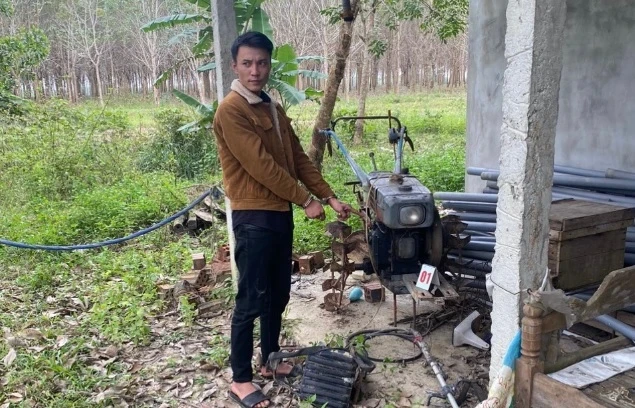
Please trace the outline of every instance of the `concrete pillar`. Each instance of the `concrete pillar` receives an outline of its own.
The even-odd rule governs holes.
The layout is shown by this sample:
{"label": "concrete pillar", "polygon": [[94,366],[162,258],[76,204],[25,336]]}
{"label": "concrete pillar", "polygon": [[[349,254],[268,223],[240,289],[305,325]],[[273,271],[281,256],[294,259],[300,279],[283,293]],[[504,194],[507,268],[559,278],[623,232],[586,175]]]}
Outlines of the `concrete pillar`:
{"label": "concrete pillar", "polygon": [[[219,102],[230,92],[231,83],[235,76],[231,67],[232,63],[231,46],[237,35],[236,17],[234,7],[234,0],[214,0],[212,5],[213,19],[214,52],[215,56],[217,88],[217,98]],[[232,274],[234,286],[236,289],[238,280],[238,270],[234,259],[235,237],[233,231],[232,215],[230,201],[227,197],[225,199],[226,215]]]}
{"label": "concrete pillar", "polygon": [[506,67],[503,88],[503,122],[501,130],[500,176],[498,182],[500,191],[497,209],[496,252],[493,262],[492,279],[494,283],[492,322],[492,357],[489,377],[494,378],[501,366],[503,357],[511,340],[519,329],[523,295],[526,289],[538,289],[547,268],[548,222],[553,174],[555,133],[558,116],[559,85],[562,66],[562,42],[566,11],[566,0],[509,0],[506,13],[507,25],[505,44]]}

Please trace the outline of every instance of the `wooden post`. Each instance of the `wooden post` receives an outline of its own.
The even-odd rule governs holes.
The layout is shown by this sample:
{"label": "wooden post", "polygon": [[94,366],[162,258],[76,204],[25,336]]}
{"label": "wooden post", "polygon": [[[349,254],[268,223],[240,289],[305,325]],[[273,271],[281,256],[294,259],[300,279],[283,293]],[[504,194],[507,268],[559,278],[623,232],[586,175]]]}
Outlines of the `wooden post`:
{"label": "wooden post", "polygon": [[524,317],[522,319],[521,356],[516,362],[515,391],[515,406],[518,408],[531,408],[532,385],[534,373],[543,372],[544,363],[540,360],[542,328],[542,309],[530,304],[523,306]]}
{"label": "wooden post", "polygon": [[[216,65],[217,95],[219,103],[230,91],[231,83],[234,77],[231,67],[232,60],[231,55],[231,45],[237,36],[237,32],[236,19],[233,0],[213,0],[213,19],[214,23],[213,28],[215,61]],[[238,277],[238,270],[236,265],[234,256],[235,238],[233,230],[231,204],[229,199],[225,197],[226,211],[226,217],[230,250],[232,277],[235,289],[237,289]]]}

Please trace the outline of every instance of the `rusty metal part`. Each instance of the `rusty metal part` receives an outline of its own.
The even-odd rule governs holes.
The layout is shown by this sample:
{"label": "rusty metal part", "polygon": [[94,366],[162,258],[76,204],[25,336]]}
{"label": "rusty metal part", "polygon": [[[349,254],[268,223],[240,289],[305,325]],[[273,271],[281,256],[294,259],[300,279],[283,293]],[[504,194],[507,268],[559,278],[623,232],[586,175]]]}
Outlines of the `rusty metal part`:
{"label": "rusty metal part", "polygon": [[461,249],[465,247],[471,240],[471,235],[458,235],[448,234],[447,239],[446,248],[451,249]]}
{"label": "rusty metal part", "polygon": [[445,215],[441,221],[444,229],[447,233],[452,234],[459,234],[466,230],[468,224],[462,222],[458,216],[453,214],[449,215]]}
{"label": "rusty metal part", "polygon": [[435,219],[433,224],[431,228],[429,228],[426,234],[427,240],[429,243],[429,259],[431,264],[436,267],[440,264],[443,258],[444,253],[443,249],[444,239],[443,225],[436,209],[435,210]]}
{"label": "rusty metal part", "polygon": [[[337,312],[346,307],[350,302],[344,295],[347,278],[355,269],[355,264],[349,260],[348,255],[353,251],[359,248],[365,241],[365,235],[364,231],[358,231],[352,234],[352,229],[348,224],[339,221],[327,224],[327,233],[332,239],[331,247],[334,257],[329,266],[331,273],[331,279],[328,279],[321,284],[324,291],[331,290],[324,298],[324,306],[326,310]],[[336,280],[334,272],[339,272],[340,275]]]}

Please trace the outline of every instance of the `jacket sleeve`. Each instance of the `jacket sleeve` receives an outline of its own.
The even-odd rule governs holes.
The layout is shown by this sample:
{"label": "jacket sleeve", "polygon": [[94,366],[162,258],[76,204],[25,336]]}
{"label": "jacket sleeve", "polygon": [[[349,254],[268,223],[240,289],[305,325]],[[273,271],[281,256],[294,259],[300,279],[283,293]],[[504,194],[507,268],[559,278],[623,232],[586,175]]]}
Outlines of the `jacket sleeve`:
{"label": "jacket sleeve", "polygon": [[318,198],[322,199],[336,195],[304,151],[301,144],[290,123],[290,119],[286,118],[289,124],[289,128],[291,133],[291,139],[296,173],[299,179],[309,190],[313,194]]}
{"label": "jacket sleeve", "polygon": [[253,123],[236,109],[230,106],[226,109],[219,109],[216,113],[214,129],[218,136],[224,140],[228,149],[249,175],[280,198],[301,206],[307,201],[309,195],[287,171],[279,165],[265,148],[261,139],[255,131]]}

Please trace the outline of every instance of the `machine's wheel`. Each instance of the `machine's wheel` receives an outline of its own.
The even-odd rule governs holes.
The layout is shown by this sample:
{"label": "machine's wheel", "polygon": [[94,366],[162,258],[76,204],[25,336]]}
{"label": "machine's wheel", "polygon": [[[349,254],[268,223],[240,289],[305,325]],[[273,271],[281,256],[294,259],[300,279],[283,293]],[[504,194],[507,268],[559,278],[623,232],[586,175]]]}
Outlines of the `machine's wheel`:
{"label": "machine's wheel", "polygon": [[427,238],[429,251],[428,255],[429,261],[433,266],[438,266],[441,262],[443,257],[444,239],[443,228],[440,216],[437,209],[435,207],[434,212],[434,220],[433,224],[427,233]]}

